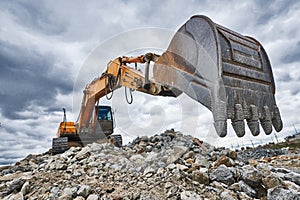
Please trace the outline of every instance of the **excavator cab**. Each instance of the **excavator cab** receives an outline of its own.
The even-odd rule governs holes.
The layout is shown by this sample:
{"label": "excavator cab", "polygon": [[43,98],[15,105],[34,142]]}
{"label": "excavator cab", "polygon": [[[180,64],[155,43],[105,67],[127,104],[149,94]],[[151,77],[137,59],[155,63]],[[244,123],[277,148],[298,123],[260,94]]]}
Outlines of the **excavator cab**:
{"label": "excavator cab", "polygon": [[112,135],[114,126],[113,112],[110,106],[96,105],[94,112],[94,118],[89,125],[86,132],[77,132],[75,122],[67,122],[65,108],[64,111],[64,118],[62,123],[61,121],[57,134],[57,138],[53,138],[52,147],[52,153],[55,154],[64,152],[69,148],[73,146],[84,146],[87,144],[92,143],[96,141],[100,142],[109,142],[114,144],[115,146],[120,147],[122,146],[122,139],[121,135]]}
{"label": "excavator cab", "polygon": [[96,141],[100,142],[100,140],[105,141],[107,141],[104,139],[109,139],[107,140],[115,145],[115,146],[120,147],[122,146],[122,139],[121,135],[112,135],[114,131],[113,132],[114,126],[114,122],[112,108],[109,106],[99,105],[101,106],[97,105],[95,107],[95,115],[97,119],[95,120],[94,121],[94,131],[92,131],[92,137],[89,141],[89,143]]}
{"label": "excavator cab", "polygon": [[113,132],[114,125],[113,122],[113,115],[112,110],[110,106],[95,106],[95,110],[97,118],[97,123],[98,121],[99,126],[96,126],[95,130],[95,134],[102,133],[103,133],[107,136],[112,134]]}

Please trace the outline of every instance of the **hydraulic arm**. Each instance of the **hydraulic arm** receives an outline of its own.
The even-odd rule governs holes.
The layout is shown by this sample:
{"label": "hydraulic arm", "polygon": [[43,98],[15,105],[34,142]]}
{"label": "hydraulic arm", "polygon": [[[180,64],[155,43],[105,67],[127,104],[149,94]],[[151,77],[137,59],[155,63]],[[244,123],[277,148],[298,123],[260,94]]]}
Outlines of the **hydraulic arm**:
{"label": "hydraulic arm", "polygon": [[[102,97],[107,96],[115,90],[121,87],[129,88],[131,90],[135,90],[153,95],[166,96],[171,96],[176,97],[182,93],[178,90],[171,87],[167,87],[155,82],[149,78],[149,67],[151,61],[156,62],[160,56],[152,53],[148,53],[137,57],[120,57],[113,60],[108,63],[107,69],[101,76],[95,79],[89,84],[88,84],[84,90],[84,94],[82,102],[78,125],[78,129],[79,133],[88,131],[87,129],[89,124],[90,118],[94,108],[95,103]],[[127,65],[131,63],[146,63],[145,73],[144,73]]]}

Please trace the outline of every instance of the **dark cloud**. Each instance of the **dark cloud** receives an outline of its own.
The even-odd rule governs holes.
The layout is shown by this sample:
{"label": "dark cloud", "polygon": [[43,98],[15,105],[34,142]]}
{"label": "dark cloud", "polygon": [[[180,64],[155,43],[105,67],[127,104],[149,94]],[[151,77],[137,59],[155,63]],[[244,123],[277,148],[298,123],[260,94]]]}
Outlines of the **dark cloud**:
{"label": "dark cloud", "polygon": [[257,15],[258,17],[256,24],[260,25],[264,25],[273,20],[276,19],[280,20],[280,16],[281,17],[287,14],[292,7],[298,2],[294,0],[279,1],[267,0],[262,1],[260,0],[256,0],[255,3],[255,7],[253,8],[254,12],[258,13],[260,15]]}
{"label": "dark cloud", "polygon": [[299,62],[300,60],[300,41],[298,41],[295,45],[294,49],[289,49],[288,53],[287,51],[286,53],[282,58],[282,62],[285,63]]}
{"label": "dark cloud", "polygon": [[291,95],[294,96],[298,95],[300,91],[300,89],[298,88],[292,88],[291,91]]}
{"label": "dark cloud", "polygon": [[35,1],[34,3],[31,1],[2,1],[1,6],[7,8],[7,12],[11,13],[14,17],[15,22],[24,26],[32,31],[35,31],[47,35],[55,35],[63,33],[65,30],[65,26],[61,22],[57,20],[53,12],[45,5],[45,1]]}
{"label": "dark cloud", "polygon": [[55,60],[52,55],[44,55],[32,49],[26,49],[26,47],[12,45],[6,42],[0,41],[0,86],[0,99],[1,103],[0,106],[3,116],[12,119],[17,119],[22,117],[16,113],[24,110],[28,106],[33,103],[37,106],[45,106],[53,104],[56,96],[58,92],[67,94],[72,92],[72,81],[66,72],[60,76],[54,76],[50,73],[54,66]]}
{"label": "dark cloud", "polygon": [[284,73],[280,74],[280,76],[278,77],[278,81],[288,82],[292,80],[292,78],[290,74],[288,73]]}

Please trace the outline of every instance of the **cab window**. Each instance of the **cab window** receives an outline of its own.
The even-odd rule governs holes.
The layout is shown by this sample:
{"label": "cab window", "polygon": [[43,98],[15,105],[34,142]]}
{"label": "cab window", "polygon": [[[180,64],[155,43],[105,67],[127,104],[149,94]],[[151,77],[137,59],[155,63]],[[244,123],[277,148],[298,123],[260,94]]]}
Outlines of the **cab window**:
{"label": "cab window", "polygon": [[98,120],[112,120],[111,113],[110,109],[108,108],[102,108],[100,107],[98,111]]}

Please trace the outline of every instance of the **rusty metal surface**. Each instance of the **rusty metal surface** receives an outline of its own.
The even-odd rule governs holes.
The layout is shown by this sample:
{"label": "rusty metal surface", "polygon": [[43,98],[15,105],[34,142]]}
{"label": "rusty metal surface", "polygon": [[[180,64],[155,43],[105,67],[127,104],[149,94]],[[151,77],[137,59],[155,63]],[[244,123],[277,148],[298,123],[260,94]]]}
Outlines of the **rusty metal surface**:
{"label": "rusty metal surface", "polygon": [[245,133],[245,120],[250,130],[253,135],[258,135],[260,131],[259,125],[260,123],[266,135],[272,133],[272,125],[278,133],[282,128],[282,123],[279,111],[274,97],[275,91],[275,86],[271,66],[267,54],[261,44],[255,39],[241,35],[231,30],[214,23],[210,19],[205,16],[194,16],[183,25],[174,36],[167,50],[154,65],[153,72],[155,80],[164,85],[174,87],[182,91],[212,111],[214,119],[214,125],[219,136],[225,136],[227,133],[227,119],[231,119],[232,125],[237,135],[241,138]]}

